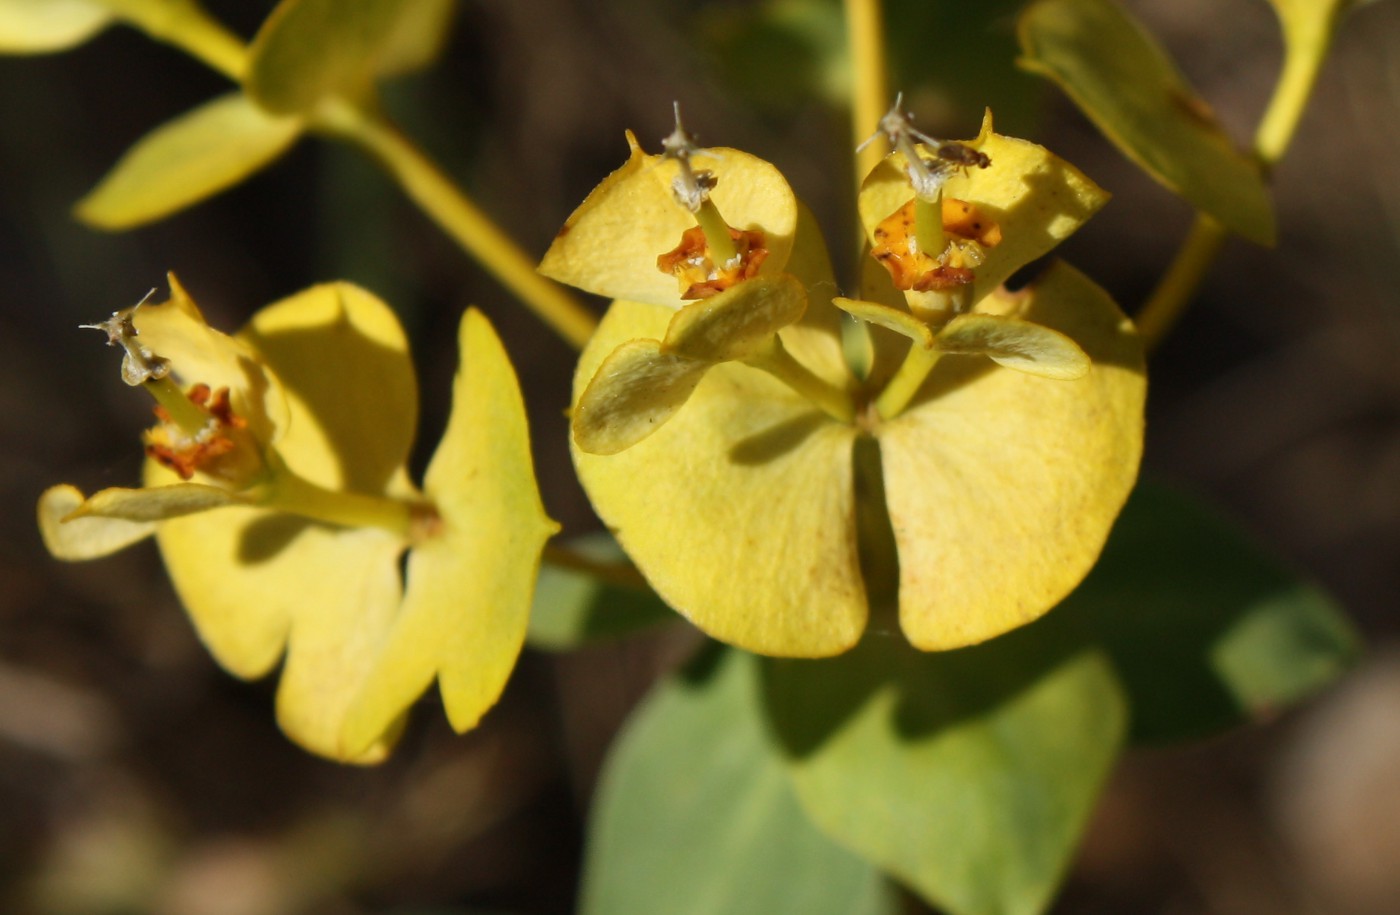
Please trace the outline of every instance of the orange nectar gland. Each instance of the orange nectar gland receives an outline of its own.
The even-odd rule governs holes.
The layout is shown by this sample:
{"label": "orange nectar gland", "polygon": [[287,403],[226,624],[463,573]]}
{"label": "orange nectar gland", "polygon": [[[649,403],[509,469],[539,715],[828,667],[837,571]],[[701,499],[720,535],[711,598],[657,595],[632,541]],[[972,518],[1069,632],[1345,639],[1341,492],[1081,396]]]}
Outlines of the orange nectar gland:
{"label": "orange nectar gland", "polygon": [[896,288],[905,291],[949,291],[970,283],[975,279],[973,269],[984,261],[983,251],[1000,243],[1002,235],[999,225],[984,214],[972,203],[944,196],[941,207],[941,218],[944,234],[950,238],[944,250],[935,254],[919,250],[916,238],[916,200],[911,200],[879,223],[874,232],[875,241],[870,253],[886,267]]}
{"label": "orange nectar gland", "polygon": [[743,280],[754,277],[769,253],[766,248],[764,234],[759,230],[738,230],[726,227],[737,253],[726,264],[716,265],[711,254],[701,226],[694,226],[684,232],[678,247],[657,257],[657,267],[661,272],[673,275],[678,279],[681,290],[681,298],[687,300],[701,299],[723,292]]}
{"label": "orange nectar gland", "polygon": [[193,435],[175,421],[164,406],[157,405],[153,411],[160,422],[143,433],[146,454],[184,479],[190,480],[196,471],[229,482],[244,482],[252,476],[253,465],[262,463],[253,456],[256,452],[247,440],[247,421],[233,412],[227,387],[214,392],[207,384],[197,383],[191,387],[186,396],[192,404],[208,415],[208,421]]}

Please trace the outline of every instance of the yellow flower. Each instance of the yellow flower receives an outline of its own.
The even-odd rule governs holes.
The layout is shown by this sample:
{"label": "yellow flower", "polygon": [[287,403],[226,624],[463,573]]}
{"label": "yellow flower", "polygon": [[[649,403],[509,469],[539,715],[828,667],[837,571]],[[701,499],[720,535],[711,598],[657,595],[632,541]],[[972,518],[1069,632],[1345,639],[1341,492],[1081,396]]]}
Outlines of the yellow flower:
{"label": "yellow flower", "polygon": [[[283,662],[277,700],[278,721],[290,738],[314,753],[345,761],[375,762],[387,755],[407,707],[437,678],[449,719],[458,731],[472,727],[499,696],[520,649],[540,551],[556,526],[544,516],[533,477],[523,403],[508,358],[486,320],[473,310],[464,315],[459,336],[462,358],[447,430],[428,468],[421,493],[404,470],[416,425],[417,393],[406,340],[390,309],[370,293],[343,282],[318,286],[261,310],[236,338],[213,331],[172,275],[170,301],[119,313],[101,327],[127,349],[123,377],[156,393],[162,422],[148,436],[144,489],[106,489],[86,499],[73,486],[55,486],[41,497],[38,520],[49,550],[62,559],[94,559],[154,533],[179,596],[214,657],[237,677],[261,677]],[[193,399],[172,383],[176,377],[190,387]]]}
{"label": "yellow flower", "polygon": [[[773,166],[733,149],[688,149],[657,158],[638,149],[581,204],[543,259],[543,273],[615,299],[576,369],[573,420],[574,460],[594,506],[659,594],[710,636],[750,650],[778,656],[822,657],[843,652],[860,640],[873,605],[897,600],[900,626],[916,648],[947,649],[980,642],[1039,617],[1065,596],[1091,568],[1135,479],[1141,452],[1145,383],[1142,350],[1133,328],[1104,291],[1061,262],[1019,292],[1004,291],[1003,280],[1077,229],[1108,197],[1078,171],[1035,144],[994,134],[989,116],[976,140],[916,145],[908,133],[863,185],[859,211],[876,257],[866,257],[857,299],[839,298],[824,245],[811,217]],[[701,217],[683,187],[688,162],[730,229],[758,234],[769,252],[751,278],[737,278],[725,291],[687,303],[657,263]],[[841,308],[863,321],[873,348],[865,372],[853,373],[843,355]]]}

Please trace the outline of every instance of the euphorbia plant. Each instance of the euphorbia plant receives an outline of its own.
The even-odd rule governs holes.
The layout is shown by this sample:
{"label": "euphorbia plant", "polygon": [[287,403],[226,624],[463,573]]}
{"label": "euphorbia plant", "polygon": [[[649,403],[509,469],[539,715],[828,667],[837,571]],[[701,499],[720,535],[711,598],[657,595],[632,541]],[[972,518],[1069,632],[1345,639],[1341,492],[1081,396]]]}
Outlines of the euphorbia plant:
{"label": "euphorbia plant", "polygon": [[235,84],[231,93],[151,132],[77,208],[106,229],[126,228],[180,210],[267,165],[306,133],[361,146],[468,253],[578,348],[570,426],[577,475],[599,515],[622,546],[608,560],[569,545],[544,546],[554,531],[534,487],[525,411],[506,353],[484,318],[468,311],[452,415],[420,486],[405,469],[418,407],[406,338],[387,305],[349,283],[323,284],[259,311],[233,338],[210,329],[173,276],[169,296],[93,324],[124,350],[123,379],[156,399],[158,422],[147,435],[144,487],[50,490],[40,500],[40,526],[50,550],[65,559],[97,558],[152,534],[198,632],[220,662],[237,676],[260,677],[282,660],[277,717],[286,734],[310,751],[342,761],[377,762],[390,751],[406,708],[437,678],[449,719],[459,731],[472,727],[499,696],[524,640],[540,554],[553,562],[534,604],[536,616],[573,619],[551,646],[585,640],[587,613],[615,620],[628,600],[653,622],[663,601],[727,648],[714,643],[667,681],[632,721],[603,777],[584,875],[584,907],[591,912],[894,911],[885,875],[952,913],[1033,913],[1048,906],[1105,777],[1127,740],[1181,739],[1301,697],[1336,675],[1354,644],[1331,604],[1295,583],[1207,514],[1152,486],[1137,486],[1149,344],[1170,328],[1228,231],[1268,241],[1274,225],[1261,167],[1285,148],[1345,3],[1277,1],[1289,43],[1287,74],[1250,156],[1238,153],[1152,41],[1110,0],[1040,0],[1020,19],[1025,64],[1060,81],[1128,153],[1201,210],[1180,255],[1141,314],[1143,334],[1101,287],[1064,262],[1031,268],[1108,201],[1089,177],[1035,143],[994,132],[990,111],[969,140],[936,140],[885,92],[882,28],[875,0],[848,0],[860,268],[838,278],[815,220],[777,166],[734,148],[702,148],[678,121],[659,155],[628,135],[629,159],[586,197],[544,255],[542,273],[612,300],[602,321],[531,267],[532,260],[389,122],[374,97],[376,82],[430,61],[440,47],[451,5],[283,0],[246,43],[189,0],[0,0],[0,42],[17,51],[61,50],[122,21],[189,52]]}
{"label": "euphorbia plant", "polygon": [[[697,150],[678,122],[664,156],[648,156],[632,141],[631,157],[570,218],[542,262],[545,274],[615,299],[578,365],[573,422],[576,467],[596,508],[661,597],[714,638],[762,654],[818,658],[849,650],[865,631],[871,592],[894,593],[894,581],[865,581],[857,517],[888,511],[897,554],[900,627],[916,647],[941,650],[980,642],[1041,616],[1078,583],[1091,567],[1136,476],[1142,441],[1143,356],[1131,325],[1103,291],[1065,264],[1013,294],[1001,290],[1002,281],[1072,232],[1107,199],[1089,179],[1039,146],[993,133],[989,114],[976,140],[915,145],[898,107],[885,118],[898,147],[862,184],[860,211],[873,254],[856,299],[841,299],[817,225],[775,168],[737,149]],[[842,309],[870,325],[877,356],[865,377],[856,377],[842,356]],[[855,446],[863,437],[878,444],[885,496],[855,492]],[[897,557],[869,556],[868,567],[888,576]],[[973,168],[939,156],[944,149],[966,150]],[[898,228],[905,238],[896,254],[888,237]]]}

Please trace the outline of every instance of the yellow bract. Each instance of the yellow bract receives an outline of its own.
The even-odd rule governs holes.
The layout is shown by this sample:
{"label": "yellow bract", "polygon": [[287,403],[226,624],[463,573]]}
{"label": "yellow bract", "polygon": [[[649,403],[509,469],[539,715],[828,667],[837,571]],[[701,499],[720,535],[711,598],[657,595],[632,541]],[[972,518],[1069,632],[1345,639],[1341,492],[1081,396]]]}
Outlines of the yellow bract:
{"label": "yellow bract", "polygon": [[[748,650],[778,656],[821,657],[846,651],[862,637],[872,595],[890,595],[897,576],[900,625],[913,645],[930,651],[975,643],[1030,621],[1053,607],[1091,568],[1135,479],[1141,452],[1144,393],[1143,354],[1131,324],[1093,283],[1061,264],[1019,294],[1000,292],[1002,280],[1070,234],[1108,199],[1094,183],[1039,146],[994,134],[988,117],[972,146],[992,161],[948,176],[944,216],[976,231],[961,236],[971,277],[952,306],[937,293],[898,292],[876,262],[863,272],[862,300],[839,298],[811,216],[796,202],[792,252],[756,278],[678,311],[675,286],[653,263],[693,219],[653,177],[657,160],[638,151],[580,206],[546,256],[544,269],[558,278],[616,298],[582,357],[574,380],[574,460],[593,505],[658,593],[707,634]],[[867,233],[914,198],[903,160],[898,154],[883,161],[864,183],[859,210]],[[718,207],[734,228],[769,227],[741,201],[770,202],[770,172],[747,166],[721,176],[715,197],[728,186],[731,199]],[[874,345],[872,371],[859,380],[840,361],[840,310],[868,323]],[[854,469],[857,445],[877,445],[885,495]],[[858,544],[887,513],[898,561],[877,536]],[[784,366],[752,353],[755,343],[792,360]],[[772,303],[789,299],[806,304],[798,319]],[[902,384],[907,395],[882,401],[881,392]],[[725,149],[713,161],[734,164],[742,154]]]}
{"label": "yellow bract", "polygon": [[663,425],[688,399],[709,367],[722,362],[749,359],[773,348],[777,331],[801,319],[807,303],[802,287],[793,277],[781,275],[756,278],[718,295],[690,303],[672,315],[662,340],[636,339],[616,346],[593,376],[588,388],[577,398],[572,423],[575,443],[585,452],[611,455],[631,446]]}
{"label": "yellow bract", "polygon": [[[998,288],[1015,270],[1046,253],[1071,234],[1107,202],[1110,196],[1073,166],[1034,143],[993,133],[990,112],[986,113],[980,135],[967,143],[991,158],[990,168],[967,168],[951,175],[942,189],[945,196],[974,204],[1001,228],[1002,242],[986,250],[984,262],[978,267],[968,300],[976,303]],[[867,236],[873,243],[876,225],[913,199],[903,156],[895,152],[882,161],[864,180],[859,197],[859,213]],[[904,296],[912,303],[928,297],[932,293],[907,292]],[[862,298],[880,300],[864,289]]]}
{"label": "yellow bract", "polygon": [[[626,163],[597,187],[567,221],[542,261],[540,271],[552,278],[604,296],[679,308],[684,306],[675,277],[656,269],[657,256],[676,247],[684,231],[695,226],[694,218],[676,201],[671,187],[679,169],[678,162],[644,154],[629,133],[630,156]],[[713,172],[718,182],[710,197],[733,229],[761,229],[769,255],[759,271],[766,275],[782,272],[791,252],[798,219],[797,202],[785,179],[771,164],[735,149],[711,149],[692,157],[694,168]]]}
{"label": "yellow bract", "polygon": [[[448,427],[420,494],[405,473],[417,415],[417,393],[405,336],[389,308],[366,291],[342,282],[318,286],[262,310],[236,339],[210,330],[173,277],[171,301],[136,312],[141,343],[168,360],[181,380],[229,387],[235,414],[245,419],[263,453],[264,473],[236,492],[210,478],[184,482],[155,461],[147,461],[144,489],[105,490],[86,500],[71,486],[54,487],[40,499],[40,525],[51,550],[62,559],[95,558],[154,532],[173,582],[201,637],[217,660],[238,677],[258,677],[283,664],[277,699],[278,721],[288,736],[311,751],[342,761],[375,762],[389,752],[405,709],[438,677],[452,724],[466,730],[495,702],[519,652],[540,552],[555,528],[542,511],[532,472],[523,404],[505,352],[484,318],[469,310],[462,324],[462,361]],[[406,594],[399,564],[409,549]]]}
{"label": "yellow bract", "polygon": [[1074,340],[1093,364],[1078,380],[1063,380],[998,368],[979,358],[944,357],[907,411],[878,428],[890,517],[899,555],[900,626],[916,648],[939,650],[977,643],[1040,617],[1061,599],[1090,571],[1136,478],[1142,448],[1145,383],[1143,350],[1132,326],[1102,290],[1062,262],[1030,288],[1000,303],[1021,317]]}
{"label": "yellow bract", "polygon": [[[738,363],[710,367],[689,401],[664,427],[619,454],[597,455],[574,448],[574,463],[596,509],[661,597],[704,631],[723,641],[767,654],[815,657],[840,653],[855,644],[864,628],[868,609],[857,560],[850,464],[856,429],[827,421],[821,412],[765,373]],[[673,314],[661,306],[619,301],[613,304],[581,358],[575,378],[576,400],[610,353],[630,339],[662,336]]]}

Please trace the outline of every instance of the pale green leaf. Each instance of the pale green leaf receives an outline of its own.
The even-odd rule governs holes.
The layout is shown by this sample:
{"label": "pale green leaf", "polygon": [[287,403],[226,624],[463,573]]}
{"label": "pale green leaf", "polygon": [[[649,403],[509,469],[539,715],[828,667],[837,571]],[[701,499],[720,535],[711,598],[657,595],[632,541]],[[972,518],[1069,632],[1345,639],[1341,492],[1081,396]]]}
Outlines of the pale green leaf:
{"label": "pale green leaf", "polygon": [[818,833],[797,804],[790,781],[759,716],[757,664],[750,655],[713,651],[685,673],[663,682],[631,719],[606,764],[591,819],[581,909],[584,915],[811,915],[896,915],[897,899],[874,868]]}
{"label": "pale green leaf", "polygon": [[232,186],[274,160],[294,142],[303,129],[300,119],[269,116],[242,94],[230,94],[214,100],[153,130],[129,149],[102,181],[76,205],[77,216],[92,226],[113,230],[129,228],[166,216]]}
{"label": "pale green leaf", "polygon": [[12,54],[41,53],[64,50],[82,44],[113,21],[113,14],[98,0],[0,0],[0,53]]}
{"label": "pale green leaf", "polygon": [[954,318],[937,334],[937,348],[947,354],[984,355],[1000,365],[1030,374],[1048,378],[1070,380],[1083,377],[1090,369],[1090,359],[1073,339],[1048,327],[1012,317],[984,314],[965,314]]}
{"label": "pale green leaf", "polygon": [[1108,660],[1034,625],[983,645],[954,652],[923,654],[896,637],[873,632],[855,651],[827,661],[768,661],[770,717],[787,750],[799,800],[822,831],[903,881],[948,915],[1037,915],[1047,907],[1067,867],[1105,779],[1118,755],[1127,724],[1127,709]]}
{"label": "pale green leaf", "polygon": [[1018,23],[1023,66],[1056,82],[1114,144],[1155,179],[1238,234],[1262,244],[1272,244],[1275,236],[1274,214],[1266,186],[1255,162],[1237,150],[1206,103],[1198,96],[1155,40],[1114,0],[1038,0],[1024,11]]}
{"label": "pale green leaf", "polygon": [[934,344],[934,335],[927,323],[916,318],[908,311],[873,302],[839,297],[832,301],[837,307],[861,321],[888,329],[909,338],[916,344],[925,349],[931,349]]}
{"label": "pale green leaf", "polygon": [[712,362],[747,359],[769,345],[778,331],[800,319],[808,303],[803,286],[789,274],[755,277],[719,294],[690,303],[676,313],[669,323],[662,345],[662,352]]}
{"label": "pale green leaf", "polygon": [[709,362],[663,352],[659,340],[637,339],[620,344],[607,356],[578,400],[573,412],[572,429],[574,441],[581,450],[591,454],[612,455],[631,447],[660,428],[683,406],[711,366]]}
{"label": "pale green leaf", "polygon": [[1254,717],[1266,716],[1329,683],[1350,665],[1358,652],[1357,635],[1328,596],[1291,573],[1210,510],[1163,486],[1139,485],[1120,517],[1098,564],[1083,584],[1046,621],[1070,627],[1109,653],[1131,698],[1134,739],[1154,743],[1192,738]]}
{"label": "pale green leaf", "polygon": [[81,491],[69,484],[60,484],[45,491],[40,497],[37,513],[41,536],[48,551],[56,558],[68,561],[79,561],[103,557],[152,535],[156,527],[154,521],[99,517],[78,518],[73,515],[85,501]]}

